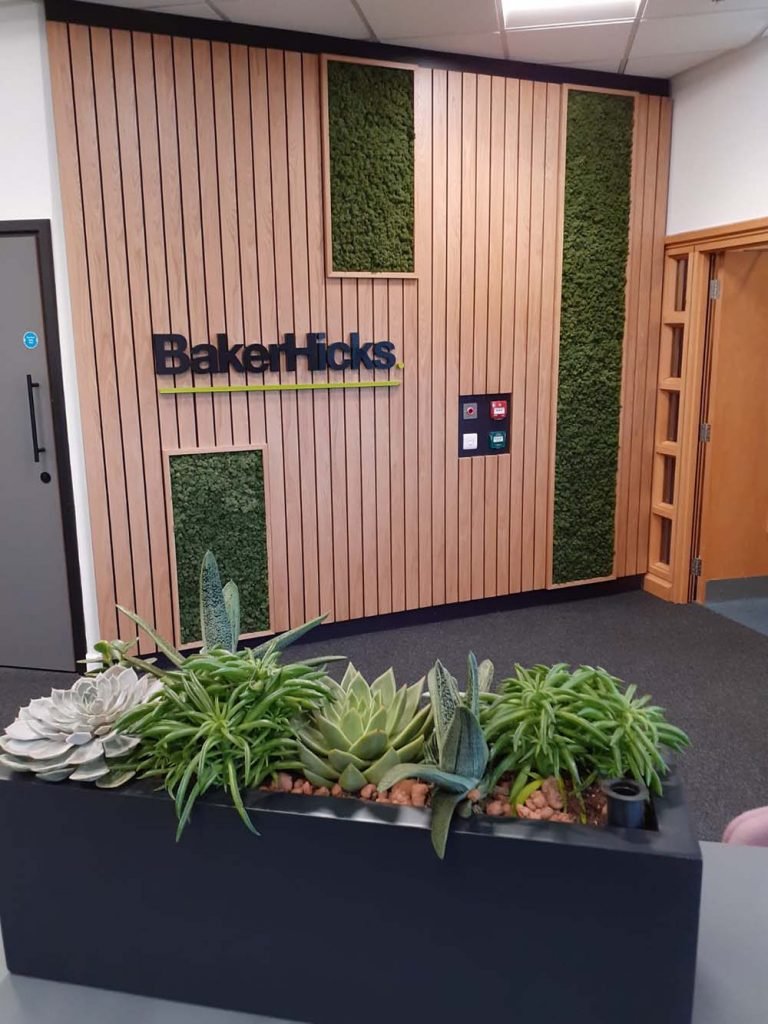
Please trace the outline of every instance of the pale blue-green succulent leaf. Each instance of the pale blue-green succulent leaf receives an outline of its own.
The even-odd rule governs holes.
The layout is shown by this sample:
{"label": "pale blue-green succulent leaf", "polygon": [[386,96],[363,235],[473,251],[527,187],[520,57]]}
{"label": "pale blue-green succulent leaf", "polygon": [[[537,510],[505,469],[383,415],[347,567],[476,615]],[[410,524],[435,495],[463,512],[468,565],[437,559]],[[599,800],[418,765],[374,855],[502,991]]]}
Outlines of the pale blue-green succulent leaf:
{"label": "pale blue-green succulent leaf", "polygon": [[344,770],[340,776],[339,783],[343,789],[349,792],[357,792],[367,784],[366,777],[353,764],[349,764]]}
{"label": "pale blue-green succulent leaf", "polygon": [[456,713],[447,738],[440,764],[444,768],[459,775],[479,781],[484,774],[487,766],[489,751],[484,735],[477,719],[467,707],[461,706]]}
{"label": "pale blue-green succulent leaf", "polygon": [[427,679],[428,687],[434,715],[434,727],[437,739],[438,750],[442,748],[455,712],[461,701],[458,685],[455,679],[438,660],[428,674]]}
{"label": "pale blue-green succulent leaf", "polygon": [[210,550],[205,553],[201,566],[199,592],[200,620],[203,648],[208,651],[219,649],[233,651],[234,647],[231,624],[227,611],[217,561]]}
{"label": "pale blue-green succulent leaf", "polygon": [[380,788],[380,782],[384,775],[392,768],[400,763],[398,754],[391,746],[378,760],[371,765],[365,773],[367,780]]}
{"label": "pale blue-green succulent leaf", "polygon": [[392,734],[396,734],[403,727],[397,728],[401,718],[406,699],[406,689],[402,687],[397,690],[394,700],[388,705],[387,726],[388,731]]}
{"label": "pale blue-green succulent leaf", "polygon": [[432,795],[431,804],[431,836],[433,848],[440,859],[444,858],[448,835],[455,810],[459,804],[464,798],[465,794],[435,790]]}
{"label": "pale blue-green succulent leaf", "polygon": [[326,780],[323,784],[327,784],[329,779],[332,783],[338,779],[340,772],[333,768],[331,764],[317,756],[312,750],[299,740],[298,745],[299,756],[305,773],[309,770],[322,777]]}
{"label": "pale blue-green succulent leaf", "polygon": [[327,718],[321,714],[317,714],[313,720],[315,725],[324,738],[330,750],[331,749],[346,749],[349,745],[349,740],[342,729]]}
{"label": "pale blue-green succulent leaf", "polygon": [[401,733],[392,741],[392,744],[397,750],[408,744],[416,737],[423,735],[431,717],[431,708],[428,704],[417,713],[405,727]]}
{"label": "pale blue-green succulent leaf", "polygon": [[379,697],[383,705],[387,706],[394,700],[396,689],[396,681],[393,671],[390,667],[388,670],[372,682],[370,689],[372,694]]}
{"label": "pale blue-green succulent leaf", "polygon": [[474,652],[470,651],[468,657],[468,670],[467,703],[469,708],[473,715],[479,716],[479,695],[478,666],[476,657]]}
{"label": "pale blue-green succulent leaf", "polygon": [[364,733],[364,726],[361,715],[356,709],[352,708],[344,714],[341,723],[341,728],[348,741],[352,744],[356,742]]}
{"label": "pale blue-green succulent leaf", "polygon": [[231,634],[233,642],[233,652],[237,647],[241,630],[241,617],[239,591],[237,586],[234,581],[229,580],[223,589],[223,594],[225,606],[230,625]]}
{"label": "pale blue-green succulent leaf", "polygon": [[382,756],[388,745],[388,737],[386,731],[382,730],[365,732],[350,748],[350,752],[368,762],[372,762]]}
{"label": "pale blue-green succulent leaf", "polygon": [[350,765],[362,771],[368,767],[368,763],[365,759],[358,757],[347,750],[331,750],[328,759],[330,765],[341,773]]}
{"label": "pale blue-green succulent leaf", "polygon": [[390,789],[395,784],[405,779],[415,778],[454,793],[466,794],[474,786],[474,780],[444,771],[438,767],[431,765],[416,763],[404,763],[394,767],[387,772],[378,784],[380,790]]}
{"label": "pale blue-green succulent leaf", "polygon": [[480,693],[490,693],[493,682],[494,672],[494,665],[489,659],[485,659],[478,665],[478,684]]}

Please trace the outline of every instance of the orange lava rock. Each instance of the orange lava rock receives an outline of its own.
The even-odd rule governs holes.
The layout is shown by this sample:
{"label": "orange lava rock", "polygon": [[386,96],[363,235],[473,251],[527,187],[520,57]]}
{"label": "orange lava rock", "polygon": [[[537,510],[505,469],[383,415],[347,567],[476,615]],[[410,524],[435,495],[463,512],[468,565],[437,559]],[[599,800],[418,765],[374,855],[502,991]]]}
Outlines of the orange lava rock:
{"label": "orange lava rock", "polygon": [[549,777],[542,783],[541,792],[546,800],[549,807],[556,811],[562,810],[563,806],[563,801],[557,779],[553,777]]}
{"label": "orange lava rock", "polygon": [[414,783],[414,780],[402,780],[394,785],[391,790],[391,800],[393,804],[402,805],[411,805],[411,794]]}
{"label": "orange lava rock", "polygon": [[547,801],[543,793],[539,789],[531,794],[527,801],[528,806],[532,809],[540,809],[547,806]]}
{"label": "orange lava rock", "polygon": [[324,786],[320,786],[315,791],[315,795],[325,797],[330,796],[330,790]]}
{"label": "orange lava rock", "polygon": [[379,791],[377,795],[377,802],[386,803],[390,803],[390,797],[388,791]]}
{"label": "orange lava rock", "polygon": [[494,800],[489,802],[486,808],[486,814],[493,816],[505,816],[507,804],[501,800]]}
{"label": "orange lava rock", "polygon": [[290,792],[293,788],[293,779],[287,772],[279,772],[277,778],[277,783],[276,788],[283,792]]}
{"label": "orange lava rock", "polygon": [[553,817],[554,813],[553,809],[549,805],[539,809],[538,816],[543,820],[547,820]]}
{"label": "orange lava rock", "polygon": [[361,788],[359,795],[363,799],[374,799],[377,791],[377,787],[374,784],[370,783]]}
{"label": "orange lava rock", "polygon": [[294,783],[292,788],[292,792],[297,793],[302,793],[304,784],[302,780],[297,779]]}
{"label": "orange lava rock", "polygon": [[480,798],[480,791],[477,789],[471,789],[467,795],[467,799],[471,802],[477,802]]}
{"label": "orange lava rock", "polygon": [[312,795],[313,791],[313,787],[311,783],[307,780],[303,784],[302,790],[305,795]]}
{"label": "orange lava rock", "polygon": [[554,812],[551,819],[553,821],[566,823],[570,823],[572,824],[576,822],[576,817],[571,814],[563,812]]}
{"label": "orange lava rock", "polygon": [[427,784],[418,782],[413,785],[411,792],[411,802],[414,807],[425,807],[427,796],[429,792],[429,787]]}
{"label": "orange lava rock", "polygon": [[331,795],[335,797],[341,797],[343,794],[343,790],[339,783],[335,783],[331,790]]}

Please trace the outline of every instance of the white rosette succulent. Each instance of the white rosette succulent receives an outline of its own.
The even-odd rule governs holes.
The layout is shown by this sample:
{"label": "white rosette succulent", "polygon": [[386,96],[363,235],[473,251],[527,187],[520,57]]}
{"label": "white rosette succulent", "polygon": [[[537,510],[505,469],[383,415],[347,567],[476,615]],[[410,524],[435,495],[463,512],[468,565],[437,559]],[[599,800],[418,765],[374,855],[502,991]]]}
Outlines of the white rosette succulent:
{"label": "white rosette succulent", "polygon": [[72,780],[84,782],[97,781],[97,785],[112,786],[127,780],[133,773],[111,772],[108,759],[123,756],[140,742],[139,738],[116,732],[115,724],[125,712],[146,701],[162,688],[162,683],[148,675],[138,677],[134,669],[114,665],[95,677],[80,677],[69,690],[52,690],[50,696],[33,700],[20,710],[16,719],[0,738],[0,763],[18,772],[31,772],[48,781]]}

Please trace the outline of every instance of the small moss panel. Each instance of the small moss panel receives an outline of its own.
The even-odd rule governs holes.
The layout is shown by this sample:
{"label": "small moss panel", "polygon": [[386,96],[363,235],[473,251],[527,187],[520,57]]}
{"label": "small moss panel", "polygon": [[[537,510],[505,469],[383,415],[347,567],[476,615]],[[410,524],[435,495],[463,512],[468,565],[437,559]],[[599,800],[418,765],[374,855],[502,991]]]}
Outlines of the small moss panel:
{"label": "small moss panel", "polygon": [[562,583],[610,575],[613,567],[615,504],[628,243],[634,98],[593,92],[570,91],[568,105],[565,179],[564,236],[555,483],[553,582]]}
{"label": "small moss panel", "polygon": [[182,643],[200,641],[199,610],[199,574],[203,555],[208,548],[215,554],[223,583],[232,578],[239,588],[241,605],[241,628],[244,634],[269,629],[268,570],[263,461],[261,450],[177,455],[169,457]]}
{"label": "small moss panel", "polygon": [[333,271],[411,273],[414,268],[414,141],[413,72],[403,69],[329,60],[327,68]]}

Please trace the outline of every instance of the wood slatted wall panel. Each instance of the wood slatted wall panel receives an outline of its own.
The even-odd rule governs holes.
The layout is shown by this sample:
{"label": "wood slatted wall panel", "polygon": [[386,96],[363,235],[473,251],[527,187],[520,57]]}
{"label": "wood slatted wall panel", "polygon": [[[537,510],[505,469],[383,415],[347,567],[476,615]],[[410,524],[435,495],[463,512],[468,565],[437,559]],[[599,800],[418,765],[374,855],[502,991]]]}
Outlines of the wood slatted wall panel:
{"label": "wood slatted wall panel", "polygon": [[[272,628],[279,630],[325,610],[338,620],[541,588],[549,585],[553,430],[559,311],[565,86],[442,70],[415,70],[417,279],[327,279],[323,259],[320,58],[312,55],[51,22],[49,38],[82,402],[101,629],[105,635],[133,633],[128,621],[115,619],[114,601],[135,609],[170,637],[174,631],[169,582],[172,569],[163,460],[167,451],[266,444]],[[650,481],[659,263],[668,152],[668,103],[640,97],[637,114],[617,538],[617,574],[643,572],[648,524],[645,500]],[[277,341],[286,332],[324,331],[335,341],[358,329],[365,339],[391,339],[404,366],[401,388],[342,392],[158,396],[150,349],[150,331],[176,331],[200,343],[225,330],[234,341]],[[459,393],[512,392],[510,455],[458,460],[456,428]],[[279,373],[281,383],[310,378],[302,369]]]}
{"label": "wood slatted wall panel", "polygon": [[630,243],[627,273],[627,316],[625,329],[617,490],[615,576],[641,574],[647,570],[651,504],[651,485],[661,312],[661,299],[669,156],[671,132],[671,101],[665,98],[640,96],[636,98],[632,177],[632,204],[630,216]]}

